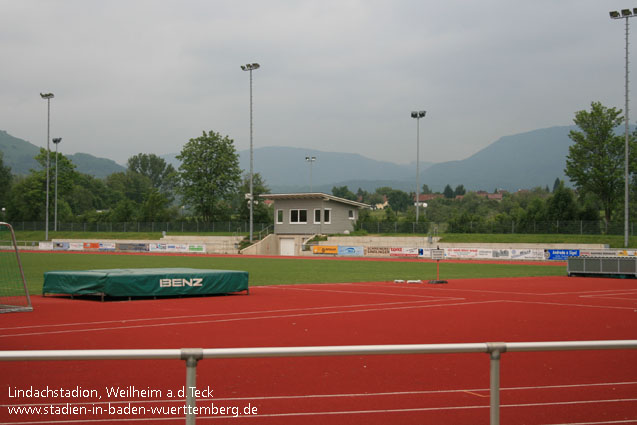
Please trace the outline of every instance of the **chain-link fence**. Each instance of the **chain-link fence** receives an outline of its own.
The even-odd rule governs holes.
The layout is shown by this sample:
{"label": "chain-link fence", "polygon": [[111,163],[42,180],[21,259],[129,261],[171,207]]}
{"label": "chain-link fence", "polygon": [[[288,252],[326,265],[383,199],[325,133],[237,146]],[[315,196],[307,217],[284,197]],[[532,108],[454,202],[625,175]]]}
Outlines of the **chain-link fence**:
{"label": "chain-link fence", "polygon": [[[584,221],[522,222],[508,221],[471,221],[461,222],[456,220],[448,222],[408,222],[400,221],[360,222],[356,225],[356,229],[372,234],[424,234],[457,233],[523,234],[543,234],[620,235],[624,234],[624,222]],[[220,233],[243,234],[249,233],[249,222],[196,222],[184,221],[182,222],[128,222],[112,223],[108,222],[90,223],[58,223],[57,230],[67,232],[155,232],[178,233]],[[45,222],[10,222],[16,231],[45,231]],[[270,233],[272,229],[272,223],[253,223],[253,233]],[[634,224],[630,222],[629,235],[634,236]],[[49,223],[49,231],[54,228],[53,223]]]}
{"label": "chain-link fence", "polygon": [[[229,233],[238,234],[249,233],[249,222],[187,222],[124,222],[114,223],[108,222],[86,223],[58,223],[57,230],[65,232],[145,232],[188,233]],[[18,231],[45,231],[45,222],[11,222],[14,229]],[[267,229],[272,224],[262,223],[253,223],[253,232],[259,232]],[[54,228],[53,223],[49,223],[49,231]]]}

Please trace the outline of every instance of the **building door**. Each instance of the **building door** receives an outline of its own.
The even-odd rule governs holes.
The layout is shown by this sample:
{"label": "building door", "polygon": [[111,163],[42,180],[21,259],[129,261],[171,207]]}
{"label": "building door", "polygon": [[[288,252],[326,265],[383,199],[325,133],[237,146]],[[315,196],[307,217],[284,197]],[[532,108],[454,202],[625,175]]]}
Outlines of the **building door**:
{"label": "building door", "polygon": [[284,238],[280,239],[280,255],[283,256],[294,256],[295,254],[295,239],[291,238]]}

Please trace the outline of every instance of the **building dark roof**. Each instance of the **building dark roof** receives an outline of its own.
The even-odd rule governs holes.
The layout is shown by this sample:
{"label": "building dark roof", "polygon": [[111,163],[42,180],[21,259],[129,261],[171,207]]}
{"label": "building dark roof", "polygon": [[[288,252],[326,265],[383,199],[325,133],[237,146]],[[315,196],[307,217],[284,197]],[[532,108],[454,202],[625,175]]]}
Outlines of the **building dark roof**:
{"label": "building dark roof", "polygon": [[367,204],[342,198],[327,194],[321,193],[291,193],[289,194],[265,194],[259,195],[261,198],[275,200],[283,200],[306,199],[313,199],[338,202],[353,206],[360,208],[371,208],[371,206]]}

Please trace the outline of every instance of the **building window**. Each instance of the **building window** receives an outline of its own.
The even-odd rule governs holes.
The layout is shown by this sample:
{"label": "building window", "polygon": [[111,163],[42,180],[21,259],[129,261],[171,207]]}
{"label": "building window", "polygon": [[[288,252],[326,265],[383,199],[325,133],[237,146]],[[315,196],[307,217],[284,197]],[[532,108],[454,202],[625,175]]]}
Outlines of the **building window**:
{"label": "building window", "polygon": [[326,224],[330,224],[331,222],[331,209],[324,209],[323,217],[325,225]]}
{"label": "building window", "polygon": [[354,210],[351,210],[351,208],[348,212],[348,217],[350,220],[354,220],[355,218]]}
{"label": "building window", "polygon": [[293,209],[291,210],[290,211],[290,223],[295,224],[307,224],[307,210],[301,209]]}
{"label": "building window", "polygon": [[315,209],[314,212],[314,224],[320,224],[321,220],[321,210],[319,209]]}
{"label": "building window", "polygon": [[283,220],[284,214],[283,210],[278,209],[276,212],[276,223],[279,224],[283,224]]}

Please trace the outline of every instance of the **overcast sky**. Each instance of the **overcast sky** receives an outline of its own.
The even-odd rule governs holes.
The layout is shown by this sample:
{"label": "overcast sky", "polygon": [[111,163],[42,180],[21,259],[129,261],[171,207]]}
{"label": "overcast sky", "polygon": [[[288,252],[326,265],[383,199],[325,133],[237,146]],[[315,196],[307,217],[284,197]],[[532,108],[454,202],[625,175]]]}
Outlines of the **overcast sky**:
{"label": "overcast sky", "polygon": [[[482,0],[294,1],[220,0],[0,0],[0,129],[40,146],[46,146],[46,103],[38,93],[51,91],[51,137],[62,137],[62,153],[84,152],[124,162],[135,153],[178,153],[184,143],[210,129],[234,139],[237,150],[249,149],[249,73],[241,70],[239,65],[256,62],[262,67],[253,73],[254,147],[285,146],[361,154],[374,159],[405,163],[416,160],[416,121],[409,116],[412,110],[427,110],[427,116],[420,121],[421,161],[463,160],[503,136],[558,125],[571,125],[575,111],[589,108],[592,101],[624,109],[625,20],[610,20],[608,11],[637,5],[623,0]],[[632,62],[637,65],[637,49],[631,48]],[[631,21],[631,31],[637,32],[637,19]],[[631,42],[637,46],[637,34],[631,35]]]}

